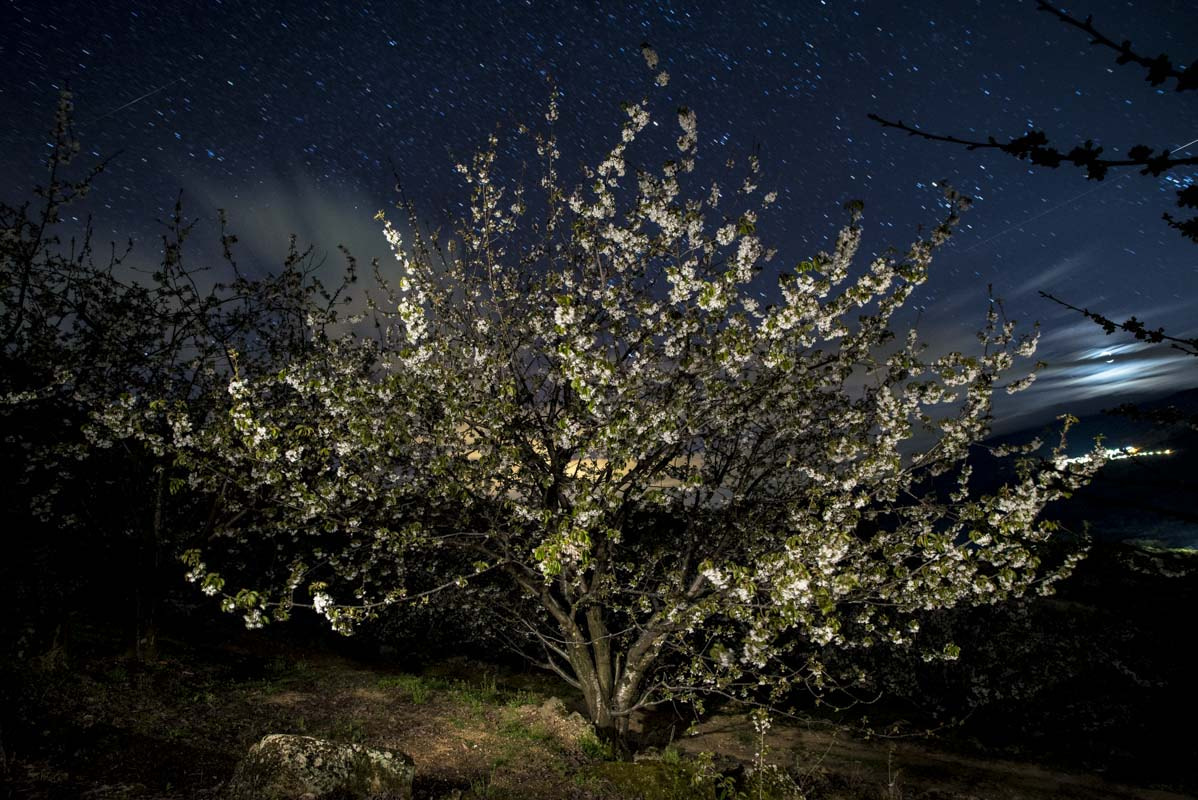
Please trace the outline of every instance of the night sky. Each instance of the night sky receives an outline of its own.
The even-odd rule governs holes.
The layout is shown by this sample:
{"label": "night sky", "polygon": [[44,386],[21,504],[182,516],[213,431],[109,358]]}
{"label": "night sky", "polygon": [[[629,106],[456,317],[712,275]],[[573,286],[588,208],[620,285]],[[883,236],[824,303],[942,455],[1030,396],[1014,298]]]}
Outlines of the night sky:
{"label": "night sky", "polygon": [[[1114,55],[1026,1],[670,3],[407,2],[68,2],[4,0],[0,8],[0,172],[5,200],[18,201],[39,178],[58,88],[67,80],[75,94],[78,131],[89,159],[120,153],[102,178],[91,205],[100,239],[139,240],[138,258],[154,263],[158,225],[182,189],[186,210],[207,220],[196,237],[198,257],[215,250],[214,208],[227,208],[249,263],[279,263],[290,231],[326,252],[345,242],[362,260],[387,253],[374,213],[395,201],[393,166],[407,194],[434,224],[465,196],[453,168],[492,133],[542,119],[550,75],[563,91],[559,128],[564,166],[597,162],[618,133],[619,103],[656,91],[658,121],[673,126],[672,109],[683,104],[698,113],[701,169],[718,176],[726,159],[760,151],[763,190],[776,190],[780,199],[758,228],[786,265],[823,249],[845,218],[840,206],[855,197],[866,201],[866,251],[903,246],[940,215],[938,181],[945,180],[977,199],[954,242],[941,253],[918,299],[921,332],[939,348],[968,347],[986,312],[989,283],[1010,313],[1045,326],[1040,356],[1052,364],[1031,390],[999,406],[999,429],[1031,423],[1048,411],[1198,385],[1198,361],[1160,346],[1140,347],[1036,296],[1040,288],[1121,319],[1134,314],[1178,336],[1198,336],[1198,249],[1159,219],[1174,207],[1176,188],[1198,178],[1195,169],[1155,178],[1116,172],[1096,184],[1075,168],[1035,169],[1006,155],[917,140],[866,119],[870,111],[941,133],[1005,139],[1039,127],[1063,150],[1092,137],[1113,156],[1138,143],[1173,149],[1198,138],[1198,94],[1150,87],[1141,68],[1115,65]],[[1088,0],[1065,8],[1150,56],[1166,51],[1181,66],[1198,58],[1198,17],[1192,0]],[[654,45],[671,77],[668,88],[654,90],[639,51],[642,40]],[[633,150],[630,160],[659,165],[664,150]]]}

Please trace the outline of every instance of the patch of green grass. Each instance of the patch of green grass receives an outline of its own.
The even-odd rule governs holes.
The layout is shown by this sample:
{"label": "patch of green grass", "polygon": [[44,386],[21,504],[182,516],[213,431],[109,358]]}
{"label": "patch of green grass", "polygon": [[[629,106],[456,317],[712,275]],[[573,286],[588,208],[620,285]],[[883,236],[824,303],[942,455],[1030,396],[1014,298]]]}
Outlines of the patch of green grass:
{"label": "patch of green grass", "polygon": [[587,731],[578,741],[579,748],[588,759],[599,761],[610,761],[615,759],[615,751],[611,744],[603,741],[592,731]]}
{"label": "patch of green grass", "polygon": [[511,716],[504,720],[500,727],[500,732],[507,738],[511,740],[518,740],[536,743],[551,743],[554,739],[553,733],[538,723],[527,723],[517,716]]}
{"label": "patch of green grass", "polygon": [[497,673],[491,672],[484,672],[481,678],[476,681],[459,680],[454,682],[452,689],[455,700],[469,706],[476,712],[481,712],[486,705],[494,705],[499,701],[500,693],[497,682]]}
{"label": "patch of green grass", "polygon": [[494,776],[494,768],[486,775],[475,778],[470,781],[470,790],[471,796],[480,800],[489,800],[498,796],[496,792],[496,788],[493,782]]}
{"label": "patch of green grass", "polygon": [[353,744],[361,744],[366,741],[367,736],[363,722],[356,719],[337,719],[331,730],[330,738]]}
{"label": "patch of green grass", "polygon": [[711,754],[700,754],[696,760],[684,759],[676,748],[668,747],[660,761],[629,762],[625,761],[609,761],[595,764],[582,772],[583,778],[605,783],[619,792],[621,796],[636,797],[645,800],[792,800],[803,796],[794,782],[780,768],[772,767],[741,780],[715,770]]}
{"label": "patch of green grass", "polygon": [[689,764],[668,764],[652,761],[648,762],[606,761],[591,766],[586,773],[599,779],[614,788],[621,796],[636,797],[645,800],[724,800],[711,781],[705,779],[696,768]]}
{"label": "patch of green grass", "polygon": [[539,695],[531,691],[524,689],[516,689],[505,691],[502,696],[502,703],[509,708],[513,708],[526,705],[532,705],[539,704],[542,699]]}
{"label": "patch of green grass", "polygon": [[422,705],[428,702],[433,692],[446,690],[449,685],[444,679],[407,674],[403,674],[380,678],[377,683],[379,689],[397,689],[408,696],[413,704]]}
{"label": "patch of green grass", "polygon": [[419,676],[407,675],[393,675],[380,678],[377,682],[377,687],[384,690],[388,689],[397,688],[406,691],[411,682],[415,680],[419,680]]}
{"label": "patch of green grass", "polygon": [[468,797],[488,800],[512,797],[510,791],[498,785],[496,781],[496,776],[502,769],[518,762],[518,758],[510,755],[499,755],[492,759],[486,773],[474,778],[470,781],[470,793]]}

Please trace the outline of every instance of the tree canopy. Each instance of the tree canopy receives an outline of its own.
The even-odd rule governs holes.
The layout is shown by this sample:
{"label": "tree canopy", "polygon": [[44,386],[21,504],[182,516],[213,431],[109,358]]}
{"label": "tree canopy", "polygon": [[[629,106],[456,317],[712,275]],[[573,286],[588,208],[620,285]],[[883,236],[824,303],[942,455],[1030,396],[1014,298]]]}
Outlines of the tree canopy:
{"label": "tree canopy", "polygon": [[822,692],[836,682],[820,658],[821,649],[912,643],[920,610],[1000,601],[1036,588],[1047,592],[1079,556],[1042,564],[1042,546],[1055,530],[1038,512],[1086,480],[1100,460],[1065,458],[1063,443],[1042,459],[1028,457],[1038,442],[1018,451],[1009,483],[984,489],[971,482],[971,451],[987,434],[994,391],[1017,392],[1035,375],[1008,376],[1016,360],[1034,355],[1035,331],[1020,335],[992,301],[975,352],[932,354],[914,330],[893,330],[895,314],[927,278],[933,254],[947,239],[968,199],[948,191],[942,218],[923,239],[856,268],[863,209],[851,203],[845,226],[828,252],[784,262],[763,237],[775,193],[764,191],[756,158],[725,184],[700,181],[697,114],[678,108],[672,152],[654,169],[635,156],[655,113],[649,99],[631,103],[608,151],[571,186],[561,179],[554,96],[540,131],[522,130],[542,173],[533,193],[500,172],[498,137],[458,169],[472,196],[467,210],[449,235],[423,230],[406,203],[399,221],[378,213],[396,260],[394,277],[379,264],[361,316],[347,320],[318,302],[305,305],[303,345],[248,359],[230,350],[230,369],[204,396],[131,391],[101,415],[115,435],[159,436],[188,489],[214,499],[202,546],[185,553],[189,579],[254,628],[309,607],[341,632],[399,603],[436,603],[440,613],[468,620],[582,690],[592,722],[618,738],[635,710],[670,698],[720,694],[777,705],[798,687]]}

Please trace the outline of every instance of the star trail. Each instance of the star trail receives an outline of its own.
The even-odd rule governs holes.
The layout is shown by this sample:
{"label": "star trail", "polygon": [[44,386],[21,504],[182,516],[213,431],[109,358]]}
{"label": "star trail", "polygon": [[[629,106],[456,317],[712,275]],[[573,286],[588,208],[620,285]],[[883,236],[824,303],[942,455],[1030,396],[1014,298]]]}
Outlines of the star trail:
{"label": "star trail", "polygon": [[[763,217],[760,232],[784,261],[797,262],[824,247],[846,217],[840,207],[851,198],[866,202],[866,250],[902,247],[937,218],[942,181],[976,198],[953,243],[941,253],[910,317],[936,348],[965,348],[984,319],[989,284],[1011,316],[1042,322],[1041,357],[1051,365],[1032,389],[998,409],[1000,428],[1076,403],[1123,400],[1193,386],[1198,372],[1194,358],[1112,336],[1076,314],[1039,298],[1041,289],[1119,319],[1134,315],[1181,337],[1198,334],[1198,249],[1160,221],[1197,171],[1173,170],[1158,178],[1120,171],[1092,183],[1077,169],[1039,170],[1008,156],[924,141],[869,121],[869,112],[940,133],[1009,139],[1035,127],[1066,148],[1089,137],[1114,154],[1139,144],[1198,152],[1198,97],[1145,83],[1143,69],[1115,64],[1113,55],[1028,2],[541,3],[537,2],[36,2],[17,0],[0,6],[0,167],[6,199],[17,200],[38,181],[58,88],[70,84],[86,161],[115,156],[84,212],[94,214],[99,239],[133,237],[140,257],[153,261],[159,227],[182,190],[186,212],[203,220],[196,246],[216,252],[215,208],[227,208],[248,260],[264,268],[281,260],[289,232],[327,252],[342,242],[363,260],[387,252],[373,213],[395,201],[395,180],[434,224],[464,197],[452,167],[497,132],[503,141],[518,124],[542,120],[552,80],[562,93],[558,132],[565,166],[598,162],[618,128],[620,102],[656,92],[660,108],[691,107],[698,115],[701,169],[716,175],[727,159],[760,153],[763,189],[779,193],[775,211]],[[1150,55],[1166,51],[1181,65],[1198,57],[1198,32],[1190,2],[1093,0],[1064,8]],[[639,55],[640,42],[651,41],[671,79],[665,88],[653,86]]]}

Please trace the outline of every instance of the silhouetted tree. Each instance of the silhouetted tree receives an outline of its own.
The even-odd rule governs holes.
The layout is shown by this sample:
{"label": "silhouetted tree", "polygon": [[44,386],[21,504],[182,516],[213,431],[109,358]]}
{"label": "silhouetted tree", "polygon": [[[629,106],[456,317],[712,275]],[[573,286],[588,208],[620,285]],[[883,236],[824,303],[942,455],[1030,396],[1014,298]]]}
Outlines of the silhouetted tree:
{"label": "silhouetted tree", "polygon": [[191,263],[183,253],[195,223],[184,218],[181,201],[163,227],[161,261],[147,274],[126,263],[132,247],[96,248],[89,218],[78,230],[64,231],[66,212],[90,193],[105,164],[80,172],[74,163],[81,148],[72,131],[72,96],[66,90],[60,95],[43,184],[33,190],[34,200],[0,204],[0,475],[8,497],[6,525],[23,533],[6,541],[0,574],[21,612],[0,624],[0,640],[14,652],[43,651],[63,652],[70,619],[82,607],[109,615],[117,608],[131,608],[136,647],[154,644],[155,613],[165,565],[173,565],[178,520],[210,517],[211,497],[202,508],[161,446],[166,423],[160,414],[145,422],[141,441],[112,435],[103,411],[115,404],[134,409],[146,396],[194,403],[211,394],[211,382],[226,383],[235,356],[243,366],[281,363],[311,344],[311,314],[336,303],[343,287],[327,292],[315,278],[316,260],[293,246],[280,271],[260,279],[244,277],[232,256],[235,237],[222,229],[223,258],[215,258],[228,282],[215,281],[212,266]]}

